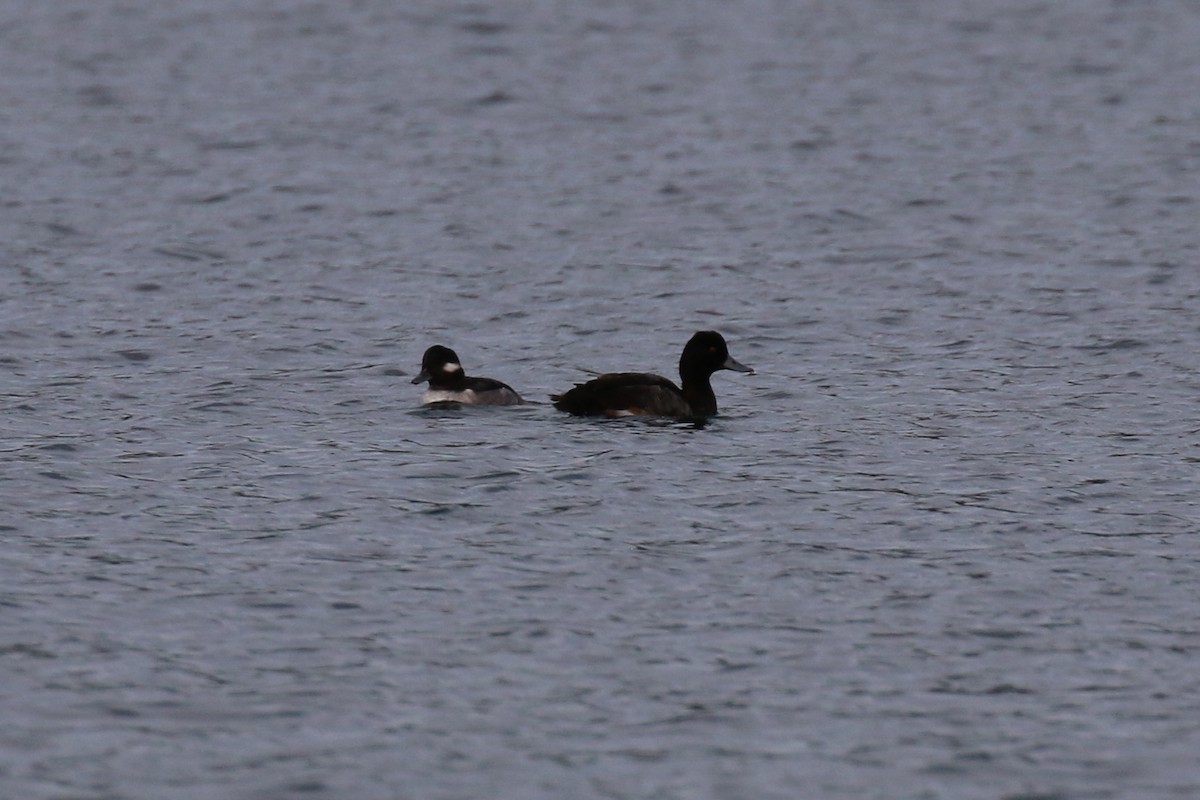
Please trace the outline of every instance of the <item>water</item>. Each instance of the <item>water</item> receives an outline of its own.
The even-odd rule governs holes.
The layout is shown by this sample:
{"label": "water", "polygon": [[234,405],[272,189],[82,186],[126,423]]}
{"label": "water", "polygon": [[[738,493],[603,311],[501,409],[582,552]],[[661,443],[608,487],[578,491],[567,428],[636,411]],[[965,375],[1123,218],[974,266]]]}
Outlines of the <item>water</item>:
{"label": "water", "polygon": [[[240,798],[1193,798],[1200,792],[1197,397],[1200,14],[1191,2],[508,3],[65,2],[0,8],[0,154],[7,186],[0,216],[2,383],[0,615],[0,796],[31,799]],[[682,343],[698,328],[717,328],[757,374],[715,377],[722,415],[706,428],[565,418],[543,402],[594,369],[674,370]],[[497,376],[543,404],[511,409],[420,410],[410,377],[433,342],[455,346],[470,373]]]}

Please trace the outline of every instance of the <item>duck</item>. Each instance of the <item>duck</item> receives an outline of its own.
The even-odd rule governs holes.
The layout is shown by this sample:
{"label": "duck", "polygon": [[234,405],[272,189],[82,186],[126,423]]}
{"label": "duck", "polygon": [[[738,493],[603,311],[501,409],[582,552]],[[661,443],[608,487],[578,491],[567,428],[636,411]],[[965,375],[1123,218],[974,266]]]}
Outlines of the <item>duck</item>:
{"label": "duck", "polygon": [[730,355],[725,339],[717,331],[699,331],[692,336],[683,349],[679,364],[682,388],[661,375],[629,372],[603,374],[551,398],[555,408],[576,416],[624,417],[632,415],[670,417],[682,419],[701,419],[717,415],[718,407],[710,381],[712,374],[720,370],[730,370],[753,375],[753,369],[739,362]]}
{"label": "duck", "polygon": [[411,383],[416,384],[428,381],[430,387],[422,394],[421,403],[425,405],[448,402],[481,405],[516,405],[524,402],[519,394],[508,385],[498,380],[485,377],[468,377],[464,371],[456,351],[441,345],[435,345],[428,348],[423,355],[420,371]]}

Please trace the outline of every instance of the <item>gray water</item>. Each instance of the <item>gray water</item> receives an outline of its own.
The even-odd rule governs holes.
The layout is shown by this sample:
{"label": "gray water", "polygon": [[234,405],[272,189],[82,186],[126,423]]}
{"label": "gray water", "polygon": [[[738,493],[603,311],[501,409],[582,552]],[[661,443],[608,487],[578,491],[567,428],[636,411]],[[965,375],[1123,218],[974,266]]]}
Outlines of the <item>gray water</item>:
{"label": "gray water", "polygon": [[[1200,796],[1200,513],[1196,499],[1200,430],[1200,8],[1194,2],[806,2],[556,3],[12,0],[0,4],[0,398],[3,408],[0,472],[0,797],[17,799],[834,798],[1192,798]],[[674,371],[683,342],[698,328],[718,328],[755,375],[716,375],[722,414],[707,427],[565,418],[545,401],[595,370]],[[422,410],[410,378],[431,343],[456,347],[469,373],[500,377],[539,404],[516,408]]]}

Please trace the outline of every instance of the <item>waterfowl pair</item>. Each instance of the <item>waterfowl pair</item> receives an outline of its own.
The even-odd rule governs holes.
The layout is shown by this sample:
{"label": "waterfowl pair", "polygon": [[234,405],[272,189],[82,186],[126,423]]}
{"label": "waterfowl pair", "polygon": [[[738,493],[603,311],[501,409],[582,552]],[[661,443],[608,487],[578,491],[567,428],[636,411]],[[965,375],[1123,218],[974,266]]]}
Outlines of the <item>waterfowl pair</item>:
{"label": "waterfowl pair", "polygon": [[[681,387],[661,375],[629,372],[603,374],[560,395],[551,395],[555,408],[574,415],[616,417],[637,415],[695,419],[713,416],[719,411],[710,380],[715,371],[728,370],[752,374],[753,370],[732,357],[722,336],[714,331],[696,332],[684,347],[679,364]],[[422,404],[455,402],[465,404],[510,405],[523,403],[521,397],[508,385],[491,378],[466,376],[455,351],[436,344],[425,352],[420,373],[412,380],[414,384],[429,381],[429,389],[422,395]]]}

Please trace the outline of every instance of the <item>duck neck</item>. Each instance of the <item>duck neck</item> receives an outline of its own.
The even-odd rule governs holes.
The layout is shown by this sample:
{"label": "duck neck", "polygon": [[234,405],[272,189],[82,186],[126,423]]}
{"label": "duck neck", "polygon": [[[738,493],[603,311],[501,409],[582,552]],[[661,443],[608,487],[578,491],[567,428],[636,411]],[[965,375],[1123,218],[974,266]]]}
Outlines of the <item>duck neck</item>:
{"label": "duck neck", "polygon": [[695,416],[712,416],[717,414],[717,405],[715,395],[711,386],[709,373],[693,376],[681,375],[682,384],[681,389],[684,397]]}

